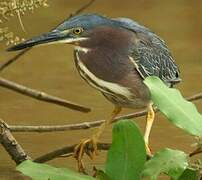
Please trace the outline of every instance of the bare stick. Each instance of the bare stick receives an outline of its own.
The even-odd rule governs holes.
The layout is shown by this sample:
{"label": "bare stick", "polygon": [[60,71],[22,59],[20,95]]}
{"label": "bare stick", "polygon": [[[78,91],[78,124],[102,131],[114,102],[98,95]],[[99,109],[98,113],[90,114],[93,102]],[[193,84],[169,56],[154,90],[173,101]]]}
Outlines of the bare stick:
{"label": "bare stick", "polygon": [[19,53],[10,59],[8,59],[4,64],[3,62],[0,66],[0,73],[2,71],[8,66],[14,62],[19,58],[29,51],[31,48],[28,48],[24,50]]}
{"label": "bare stick", "polygon": [[[78,144],[73,144],[75,145],[67,146],[63,147],[50,152],[41,156],[36,158],[36,159],[32,160],[35,162],[42,163],[52,160],[56,158],[64,158],[69,157],[74,155],[74,150],[77,145]],[[109,150],[109,149],[111,145],[111,143],[98,143],[97,146],[98,150],[105,150],[105,151]],[[151,158],[148,154],[147,157],[147,159],[150,159]],[[90,148],[87,150],[90,150],[91,147],[87,147]]]}
{"label": "bare stick", "polygon": [[190,153],[189,152],[189,157],[196,156],[194,155],[202,154],[202,137],[196,137],[197,142],[194,144],[196,147],[196,149]]}
{"label": "bare stick", "polygon": [[194,155],[201,154],[202,152],[202,148],[200,147],[198,148],[189,154],[189,157],[196,156]]}
{"label": "bare stick", "polygon": [[31,159],[25,152],[12,135],[9,129],[8,128],[7,124],[1,120],[0,121],[0,142],[4,148],[15,162],[16,164],[20,164],[23,161],[29,159]]}
{"label": "bare stick", "polygon": [[73,13],[70,14],[68,18],[69,20],[72,16],[73,17],[77,15],[82,12],[90,6],[95,2],[95,0],[91,0],[86,4],[85,4]]}
{"label": "bare stick", "polygon": [[[58,149],[46,154],[39,157],[33,160],[36,162],[41,163],[43,163],[49,161],[56,158],[60,157],[65,154],[65,157],[68,157],[73,155],[74,149],[76,145],[75,143],[74,145],[68,146],[66,146],[62,148]],[[107,143],[99,143],[97,144],[98,150],[107,150],[109,149],[111,144]]]}
{"label": "bare stick", "polygon": [[[0,72],[2,71],[8,66],[17,60],[22,56],[32,49],[32,47],[28,48],[25,48],[27,49],[23,50],[10,59],[9,59],[4,63],[1,65],[0,66]],[[90,6],[96,1],[94,0],[89,1],[87,4],[85,4],[74,12],[70,14],[68,18],[66,19],[70,19],[70,18],[77,15],[82,12]]]}
{"label": "bare stick", "polygon": [[19,93],[36,99],[41,101],[45,101],[46,102],[51,103],[62,106],[75,110],[83,112],[89,112],[90,110],[90,109],[81,105],[65,100],[48,94],[40,91],[29,88],[19,84],[13,82],[0,77],[0,86]]}
{"label": "bare stick", "polygon": [[78,9],[74,12],[70,13],[68,17],[62,22],[59,22],[61,23],[57,25],[52,29],[54,30],[57,26],[71,18],[81,13],[94,3],[96,0],[90,0],[90,1],[83,5]]}
{"label": "bare stick", "polygon": [[[44,125],[38,126],[26,126],[10,125],[9,128],[12,132],[41,132],[39,133],[46,132],[53,132],[60,131],[75,130],[88,129],[96,127],[101,125],[105,120],[96,120],[98,121],[85,122],[81,123],[64,125],[48,126],[42,126]],[[117,117],[113,122],[115,122],[121,119],[129,119],[143,116],[147,114],[147,111],[140,111],[138,112],[129,114]],[[202,93],[197,93],[199,94],[196,94],[186,98],[187,100],[192,101],[202,99]],[[154,111],[158,112],[158,108]]]}
{"label": "bare stick", "polygon": [[[96,121],[90,122],[86,122],[74,124],[61,125],[51,126],[43,126],[45,125],[39,126],[23,126],[13,125],[9,125],[9,129],[13,132],[41,132],[39,133],[46,132],[53,132],[60,131],[75,130],[88,129],[100,126],[105,120],[98,120]],[[145,115],[146,113],[146,111],[139,111],[141,112],[133,113],[117,117],[113,122],[115,122],[121,119],[130,119],[135,117],[139,117]]]}

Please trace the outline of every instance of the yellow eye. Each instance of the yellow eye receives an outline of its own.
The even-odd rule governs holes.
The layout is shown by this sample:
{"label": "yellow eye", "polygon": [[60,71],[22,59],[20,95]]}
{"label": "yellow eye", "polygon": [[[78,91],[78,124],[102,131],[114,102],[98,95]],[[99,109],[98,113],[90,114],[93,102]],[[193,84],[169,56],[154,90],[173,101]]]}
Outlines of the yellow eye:
{"label": "yellow eye", "polygon": [[74,27],[73,32],[75,35],[79,35],[84,31],[83,28],[79,27],[80,28],[75,28]]}

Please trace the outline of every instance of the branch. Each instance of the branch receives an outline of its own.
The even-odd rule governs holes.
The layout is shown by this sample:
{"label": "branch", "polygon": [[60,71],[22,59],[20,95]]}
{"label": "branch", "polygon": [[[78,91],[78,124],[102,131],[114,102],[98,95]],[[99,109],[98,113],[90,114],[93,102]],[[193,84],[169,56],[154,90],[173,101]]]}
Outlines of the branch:
{"label": "branch", "polygon": [[29,159],[31,159],[25,152],[12,135],[9,129],[8,128],[7,124],[1,120],[0,121],[0,142],[4,148],[8,153],[13,160],[14,160],[16,164],[20,164],[23,161]]}
{"label": "branch", "polygon": [[202,148],[200,147],[198,148],[189,154],[189,157],[191,157],[202,153]]}
{"label": "branch", "polygon": [[[12,58],[7,60],[6,62],[1,65],[0,66],[0,72],[2,71],[8,66],[17,60],[22,56],[32,49],[32,47],[28,48],[25,48],[27,49],[23,50],[17,54]],[[70,14],[68,18],[67,19],[67,20],[74,16],[75,16],[82,12],[95,2],[95,0],[93,0],[89,1],[89,2],[85,4],[74,12]]]}
{"label": "branch", "polygon": [[196,146],[196,149],[190,153],[189,152],[189,157],[196,156],[194,155],[202,154],[202,137],[196,137],[197,142],[194,144],[192,145]]}
{"label": "branch", "polygon": [[[59,157],[60,157],[65,154],[66,157],[71,156],[73,155],[74,149],[75,148],[77,144],[73,144],[75,145],[67,146],[64,147],[53,151],[39,157],[33,160],[34,162],[43,163]],[[98,150],[107,150],[109,149],[111,144],[107,143],[99,143],[97,144]]]}
{"label": "branch", "polygon": [[19,53],[10,59],[8,59],[4,64],[3,62],[0,66],[0,73],[2,71],[8,66],[14,62],[26,53],[32,48],[28,48],[24,50]]}
{"label": "branch", "polygon": [[94,0],[90,0],[89,2],[85,4],[77,10],[75,12],[71,13],[67,19],[71,19],[70,18],[75,16],[79,14],[89,7],[90,6],[96,1]]}
{"label": "branch", "polygon": [[65,100],[48,94],[40,91],[29,88],[19,84],[13,82],[0,77],[0,86],[14,91],[19,93],[33,98],[38,100],[46,102],[51,103],[62,106],[75,110],[83,112],[89,112],[90,110],[90,109],[81,105]]}
{"label": "branch", "polygon": [[[52,160],[56,158],[61,158],[73,156],[75,147],[77,146],[77,144],[73,144],[75,145],[67,146],[63,147],[50,152],[40,156],[33,160],[35,162],[40,163],[44,163],[48,161]],[[105,150],[105,151],[109,150],[109,149],[111,145],[111,143],[98,143],[97,146],[98,150]],[[149,155],[147,155],[147,159],[149,159],[152,157]],[[92,148],[90,147],[89,147],[87,148]]]}
{"label": "branch", "polygon": [[[9,125],[9,129],[13,132],[41,132],[39,133],[46,132],[53,132],[60,131],[75,130],[88,129],[100,126],[105,120],[96,120],[98,121],[88,122],[74,124],[60,125],[48,126],[50,125],[44,126],[45,125],[39,126],[29,126],[13,125]],[[140,111],[140,112],[128,114],[126,115],[120,116],[114,119],[113,123],[119,120],[124,119],[130,119],[135,117],[139,117],[144,115],[148,112],[146,111]]]}
{"label": "branch", "polygon": [[[98,121],[80,123],[74,124],[63,125],[49,126],[42,126],[44,125],[38,126],[26,126],[10,125],[9,128],[12,132],[41,132],[39,133],[46,132],[53,132],[60,131],[75,130],[88,129],[96,127],[101,125],[105,120],[96,120]],[[131,119],[137,117],[143,116],[147,114],[147,112],[145,109],[144,111],[140,111],[138,112],[125,115],[115,118],[113,122],[115,122],[121,119]],[[202,99],[202,93],[197,93],[199,94],[196,94],[186,98],[187,100],[191,101],[195,101],[201,99]],[[158,108],[154,111],[158,112]]]}

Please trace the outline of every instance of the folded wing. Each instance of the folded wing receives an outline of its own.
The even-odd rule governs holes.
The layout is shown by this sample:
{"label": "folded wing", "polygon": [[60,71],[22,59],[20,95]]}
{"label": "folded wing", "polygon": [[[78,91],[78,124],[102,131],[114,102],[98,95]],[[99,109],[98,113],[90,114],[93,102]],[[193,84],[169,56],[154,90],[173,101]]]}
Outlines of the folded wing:
{"label": "folded wing", "polygon": [[137,70],[144,79],[148,76],[153,76],[151,75],[157,76],[162,80],[169,86],[171,86],[176,83],[180,82],[179,74],[179,70],[171,54],[164,41],[158,36],[150,30],[147,28],[130,19],[124,18],[120,18],[116,19],[112,19],[115,21],[121,26],[130,30],[134,32],[135,33],[137,38],[135,42],[131,51],[130,59],[134,64]]}

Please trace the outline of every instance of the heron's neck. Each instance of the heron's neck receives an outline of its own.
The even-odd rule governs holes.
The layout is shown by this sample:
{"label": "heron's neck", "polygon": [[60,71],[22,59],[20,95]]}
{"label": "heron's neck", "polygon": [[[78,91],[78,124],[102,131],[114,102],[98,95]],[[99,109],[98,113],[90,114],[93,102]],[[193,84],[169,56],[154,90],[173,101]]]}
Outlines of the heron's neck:
{"label": "heron's neck", "polygon": [[118,51],[117,49],[98,46],[93,48],[77,47],[76,46],[75,50],[76,65],[80,61],[87,69],[97,77],[98,77],[103,80],[112,82],[113,81],[117,81],[122,78],[122,74],[123,76],[129,69],[127,64],[128,54],[127,56],[128,53],[124,51]]}

